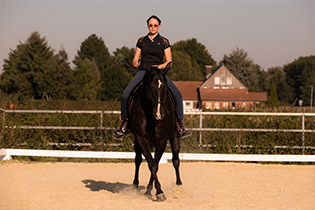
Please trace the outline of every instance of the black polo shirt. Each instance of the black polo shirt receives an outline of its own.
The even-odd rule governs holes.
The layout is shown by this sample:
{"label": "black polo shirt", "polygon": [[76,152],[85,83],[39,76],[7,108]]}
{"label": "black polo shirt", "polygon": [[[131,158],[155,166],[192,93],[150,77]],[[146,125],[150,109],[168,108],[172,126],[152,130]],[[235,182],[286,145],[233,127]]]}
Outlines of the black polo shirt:
{"label": "black polo shirt", "polygon": [[149,66],[154,65],[158,65],[164,63],[163,59],[164,55],[164,50],[171,46],[170,45],[169,40],[159,34],[154,38],[152,42],[147,35],[138,39],[136,46],[141,49],[141,64],[139,68],[139,69],[143,69],[143,65],[145,64]]}

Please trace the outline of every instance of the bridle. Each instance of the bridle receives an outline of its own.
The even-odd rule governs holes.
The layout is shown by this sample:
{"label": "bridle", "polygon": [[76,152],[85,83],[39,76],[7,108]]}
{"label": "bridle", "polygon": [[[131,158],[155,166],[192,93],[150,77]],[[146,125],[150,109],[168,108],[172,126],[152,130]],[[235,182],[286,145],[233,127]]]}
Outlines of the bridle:
{"label": "bridle", "polygon": [[[156,102],[154,102],[152,106],[154,107],[155,106],[159,104],[164,104],[166,100],[166,95],[164,99],[162,102],[159,98]],[[154,101],[154,99],[149,88],[148,87],[147,85],[146,87],[150,97],[151,101]]]}

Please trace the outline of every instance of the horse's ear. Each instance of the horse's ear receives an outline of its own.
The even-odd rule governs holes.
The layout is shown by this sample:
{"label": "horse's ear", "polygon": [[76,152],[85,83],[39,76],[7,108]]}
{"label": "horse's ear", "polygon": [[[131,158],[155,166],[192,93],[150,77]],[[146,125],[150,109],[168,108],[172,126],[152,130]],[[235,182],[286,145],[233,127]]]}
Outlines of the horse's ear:
{"label": "horse's ear", "polygon": [[161,73],[164,75],[166,75],[169,70],[170,70],[172,62],[169,62],[164,69],[161,69]]}

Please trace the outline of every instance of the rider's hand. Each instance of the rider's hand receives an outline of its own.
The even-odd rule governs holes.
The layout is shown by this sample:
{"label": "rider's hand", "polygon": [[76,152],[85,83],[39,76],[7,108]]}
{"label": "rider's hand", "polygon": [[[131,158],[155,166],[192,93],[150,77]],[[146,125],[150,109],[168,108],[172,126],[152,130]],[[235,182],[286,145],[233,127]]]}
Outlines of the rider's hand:
{"label": "rider's hand", "polygon": [[134,67],[137,68],[138,68],[140,64],[140,60],[136,61],[134,61],[133,64]]}

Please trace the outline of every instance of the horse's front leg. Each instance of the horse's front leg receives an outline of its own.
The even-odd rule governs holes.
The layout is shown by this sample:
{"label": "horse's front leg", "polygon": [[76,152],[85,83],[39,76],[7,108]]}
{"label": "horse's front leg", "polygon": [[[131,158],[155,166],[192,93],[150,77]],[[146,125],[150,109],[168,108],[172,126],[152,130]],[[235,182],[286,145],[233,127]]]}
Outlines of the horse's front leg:
{"label": "horse's front leg", "polygon": [[139,169],[142,162],[142,157],[141,148],[136,138],[134,149],[135,149],[136,156],[135,157],[135,175],[133,183],[134,186],[137,190],[139,183]]}
{"label": "horse's front leg", "polygon": [[[146,138],[138,138],[139,141],[138,141],[141,146],[143,155],[144,155],[148,163],[148,166],[151,173],[151,177],[149,183],[147,187],[147,191],[146,193],[147,195],[151,195],[151,191],[153,187],[153,182],[154,180],[156,191],[157,189],[157,195],[162,194],[163,194],[163,191],[161,190],[161,186],[158,180],[157,175],[158,164],[157,164],[155,159],[152,157],[150,147],[149,141],[146,140]],[[161,156],[159,153],[157,147],[155,153],[158,160],[159,160]]]}
{"label": "horse's front leg", "polygon": [[[156,172],[155,170],[155,178],[151,173],[150,181],[148,185],[148,190],[152,190],[153,186],[153,181],[155,181],[155,185],[156,191],[157,201],[162,201],[166,200],[166,198],[161,188],[161,185],[158,179],[157,174],[159,167],[159,162],[165,150],[166,146],[166,141],[162,140],[156,147],[155,151],[155,155],[154,160]],[[151,195],[151,192],[150,193]]]}

